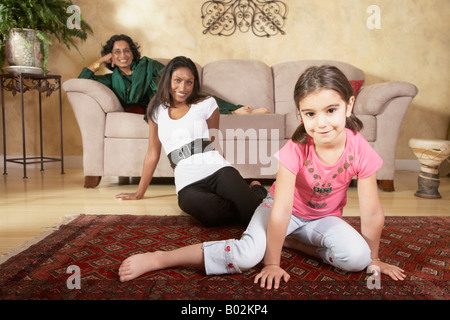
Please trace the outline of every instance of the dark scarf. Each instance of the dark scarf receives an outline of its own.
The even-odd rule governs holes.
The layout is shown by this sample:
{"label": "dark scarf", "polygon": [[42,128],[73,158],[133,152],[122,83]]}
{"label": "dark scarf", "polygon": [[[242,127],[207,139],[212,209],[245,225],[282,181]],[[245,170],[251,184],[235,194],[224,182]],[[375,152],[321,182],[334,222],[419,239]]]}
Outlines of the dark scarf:
{"label": "dark scarf", "polygon": [[161,69],[161,64],[147,57],[143,57],[138,63],[133,62],[131,65],[131,69],[133,72],[131,76],[126,76],[122,74],[119,68],[115,68],[112,74],[112,88],[122,103],[127,105],[138,104],[144,104],[146,107],[156,91],[159,78],[159,72]]}

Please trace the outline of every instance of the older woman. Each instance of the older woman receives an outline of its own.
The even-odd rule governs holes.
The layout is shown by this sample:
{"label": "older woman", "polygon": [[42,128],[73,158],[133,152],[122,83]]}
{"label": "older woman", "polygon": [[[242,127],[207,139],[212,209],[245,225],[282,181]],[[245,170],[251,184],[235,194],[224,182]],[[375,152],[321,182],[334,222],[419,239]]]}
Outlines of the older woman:
{"label": "older woman", "polygon": [[[98,81],[112,89],[120,101],[126,112],[145,114],[147,106],[154,95],[158,84],[160,71],[164,68],[164,65],[145,56],[141,58],[139,47],[129,36],[123,35],[113,35],[104,46],[101,53],[102,57],[88,67],[83,69],[78,78],[90,79]],[[249,106],[237,105],[227,102],[214,96],[219,106],[220,114],[270,113],[268,109],[264,108],[253,109]],[[103,63],[112,73],[101,75],[94,75]]]}

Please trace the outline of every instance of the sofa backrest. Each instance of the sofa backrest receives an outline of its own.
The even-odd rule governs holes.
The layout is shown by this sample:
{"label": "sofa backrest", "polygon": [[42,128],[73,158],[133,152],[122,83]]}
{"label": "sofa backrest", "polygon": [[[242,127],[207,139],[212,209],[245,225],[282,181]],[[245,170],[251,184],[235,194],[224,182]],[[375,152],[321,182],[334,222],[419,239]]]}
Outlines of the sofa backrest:
{"label": "sofa backrest", "polygon": [[[266,107],[273,113],[286,115],[285,136],[290,138],[299,124],[299,119],[296,110],[293,95],[295,85],[299,77],[308,67],[316,65],[331,64],[342,70],[349,80],[364,80],[364,71],[346,63],[332,60],[301,60],[277,64],[271,67],[261,61],[248,59],[231,59],[227,60],[221,60],[209,63],[202,67],[197,63],[195,63],[199,74],[202,90],[232,103],[236,104],[249,105],[255,108],[260,107]],[[159,58],[153,58],[166,66],[170,59]]]}
{"label": "sofa backrest", "polygon": [[[171,59],[165,58],[151,58],[159,62],[165,66],[171,61]],[[199,76],[199,80],[201,84],[202,81],[202,68],[199,64],[194,61],[193,61],[196,66]]]}
{"label": "sofa backrest", "polygon": [[274,86],[274,92],[275,112],[278,114],[286,114],[286,137],[290,137],[298,126],[299,124],[299,118],[296,111],[295,103],[293,98],[293,94],[296,82],[302,73],[308,68],[312,66],[318,66],[326,64],[333,65],[339,68],[346,76],[350,80],[364,80],[364,72],[361,70],[349,64],[337,61],[327,60],[300,60],[298,61],[288,62],[272,65]]}
{"label": "sofa backrest", "polygon": [[254,108],[265,107],[274,113],[273,77],[271,68],[261,61],[246,59],[233,59],[229,60],[223,60],[212,62],[203,66],[202,89],[206,92],[213,95],[235,104],[248,105]]}
{"label": "sofa backrest", "polygon": [[[271,67],[261,61],[249,59],[227,59],[211,62],[202,67],[197,63],[195,63],[199,72],[202,90],[232,103],[236,104],[249,105],[254,108],[265,107],[269,109],[271,113],[286,114],[286,129],[285,136],[290,137],[298,126],[299,122],[293,98],[294,87],[300,75],[310,66],[328,64],[336,66],[346,75],[349,80],[364,80],[364,72],[360,69],[343,62],[331,60],[301,60],[277,64]],[[171,59],[155,58],[165,66]]]}

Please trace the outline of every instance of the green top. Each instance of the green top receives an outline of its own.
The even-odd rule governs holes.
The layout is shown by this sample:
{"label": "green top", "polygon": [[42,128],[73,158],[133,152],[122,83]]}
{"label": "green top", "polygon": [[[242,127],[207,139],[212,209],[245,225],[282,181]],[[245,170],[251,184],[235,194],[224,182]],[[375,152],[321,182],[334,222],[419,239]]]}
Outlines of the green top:
{"label": "green top", "polygon": [[[165,66],[157,61],[144,56],[138,63],[133,62],[131,65],[132,75],[125,75],[121,73],[119,68],[115,67],[112,73],[101,75],[95,75],[89,68],[84,68],[78,78],[95,80],[103,84],[112,90],[116,95],[123,106],[133,105],[137,104],[142,106],[146,109],[150,101],[156,92],[157,86],[159,80],[160,72]],[[220,113],[223,114],[231,114],[232,111],[242,107],[242,105],[235,105],[214,96],[218,104]]]}

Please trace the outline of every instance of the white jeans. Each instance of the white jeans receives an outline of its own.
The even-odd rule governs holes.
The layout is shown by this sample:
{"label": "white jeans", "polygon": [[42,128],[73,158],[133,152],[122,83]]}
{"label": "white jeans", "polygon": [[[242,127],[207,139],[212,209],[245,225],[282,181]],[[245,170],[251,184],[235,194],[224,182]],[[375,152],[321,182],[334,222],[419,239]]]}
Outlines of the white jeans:
{"label": "white jeans", "polygon": [[[346,271],[360,271],[366,268],[371,262],[370,248],[362,236],[352,227],[341,218],[333,216],[312,220],[301,219],[292,214],[287,230],[287,234],[304,243],[317,247],[317,251],[323,261]],[[205,242],[203,246],[206,274],[240,273],[253,267],[263,260],[266,248],[266,231],[273,201],[273,197],[269,194],[263,202],[256,210],[246,230],[239,240],[232,239],[220,241]]]}

